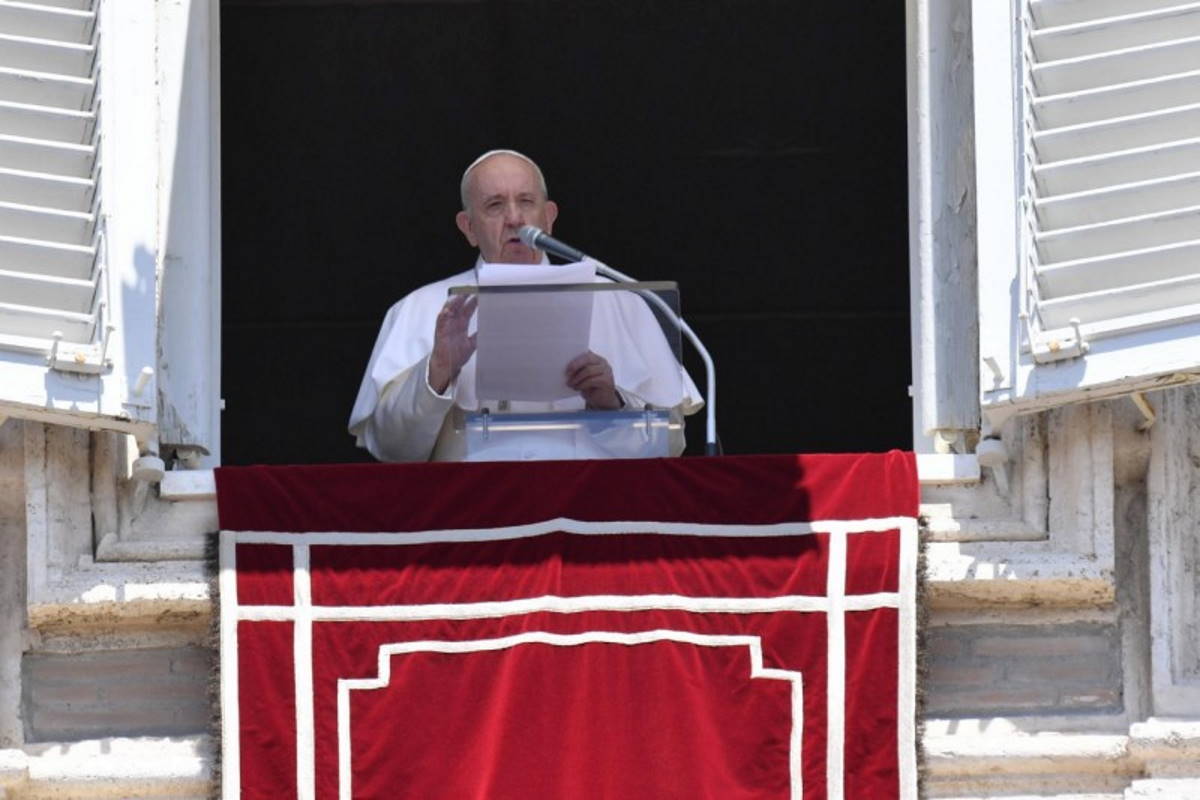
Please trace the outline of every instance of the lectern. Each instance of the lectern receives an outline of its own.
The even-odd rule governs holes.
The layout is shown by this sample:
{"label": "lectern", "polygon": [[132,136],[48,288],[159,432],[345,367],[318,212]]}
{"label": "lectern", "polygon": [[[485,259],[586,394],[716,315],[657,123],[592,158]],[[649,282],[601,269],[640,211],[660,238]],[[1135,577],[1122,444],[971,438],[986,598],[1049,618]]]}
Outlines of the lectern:
{"label": "lectern", "polygon": [[[467,461],[666,457],[680,452],[683,444],[682,405],[696,391],[684,373],[681,360],[678,286],[673,282],[597,283],[454,287],[451,294],[477,294],[477,351],[464,367],[455,387],[455,406],[461,409],[453,423],[465,433]],[[617,410],[591,410],[566,383],[566,364],[589,350],[605,358],[612,367],[615,384],[624,406]]]}

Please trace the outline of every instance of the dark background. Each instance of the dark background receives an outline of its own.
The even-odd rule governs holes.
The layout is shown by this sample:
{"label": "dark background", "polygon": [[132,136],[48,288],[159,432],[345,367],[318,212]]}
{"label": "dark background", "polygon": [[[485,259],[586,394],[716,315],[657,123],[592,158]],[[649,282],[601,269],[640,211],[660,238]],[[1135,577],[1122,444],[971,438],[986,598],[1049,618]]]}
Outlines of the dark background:
{"label": "dark background", "polygon": [[[460,172],[477,154],[494,147],[516,148],[540,162],[561,210],[556,236],[635,276],[679,281],[685,314],[717,360],[719,428],[726,453],[852,451],[911,447],[907,224],[904,6],[892,0],[828,3],[781,0],[476,0],[411,1],[223,0],[221,8],[223,244],[223,464],[363,461],[344,427],[380,322],[389,305],[412,289],[469,267],[475,257],[454,226]],[[689,423],[689,453],[703,444],[703,414]],[[703,367],[689,359],[691,375],[703,386]]]}

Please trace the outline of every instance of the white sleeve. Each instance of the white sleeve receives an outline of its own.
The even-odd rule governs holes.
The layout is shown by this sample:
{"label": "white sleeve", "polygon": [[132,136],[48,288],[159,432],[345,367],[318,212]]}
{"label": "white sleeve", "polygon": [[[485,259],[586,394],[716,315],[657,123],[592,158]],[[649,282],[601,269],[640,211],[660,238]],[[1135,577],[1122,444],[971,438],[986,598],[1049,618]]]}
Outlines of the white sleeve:
{"label": "white sleeve", "polygon": [[427,372],[437,315],[444,304],[449,286],[470,282],[472,275],[464,273],[446,280],[421,287],[393,305],[385,316],[370,357],[348,423],[348,430],[355,437],[357,446],[367,449],[377,460],[410,461],[427,459],[433,450],[443,421],[453,402],[449,390],[440,396],[428,386]]}
{"label": "white sleeve", "polygon": [[444,395],[436,393],[428,383],[428,355],[398,375],[386,385],[373,411],[362,427],[360,434],[367,449],[377,459],[383,461],[427,461],[432,453],[447,413],[453,404],[449,388]]}

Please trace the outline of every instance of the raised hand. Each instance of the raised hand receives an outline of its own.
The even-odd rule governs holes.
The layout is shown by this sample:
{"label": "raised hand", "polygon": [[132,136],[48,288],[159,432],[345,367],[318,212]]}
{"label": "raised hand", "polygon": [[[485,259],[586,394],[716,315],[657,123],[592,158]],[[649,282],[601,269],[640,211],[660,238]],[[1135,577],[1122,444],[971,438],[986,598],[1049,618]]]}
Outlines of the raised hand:
{"label": "raised hand", "polygon": [[600,410],[617,410],[624,404],[616,390],[612,369],[607,360],[595,353],[588,351],[569,362],[566,368],[566,381],[568,386],[582,395],[588,408]]}
{"label": "raised hand", "polygon": [[459,294],[449,298],[439,313],[435,325],[434,344],[429,363],[429,380],[431,388],[441,395],[458,375],[462,367],[476,350],[476,334],[468,335],[468,327],[477,305],[477,295]]}

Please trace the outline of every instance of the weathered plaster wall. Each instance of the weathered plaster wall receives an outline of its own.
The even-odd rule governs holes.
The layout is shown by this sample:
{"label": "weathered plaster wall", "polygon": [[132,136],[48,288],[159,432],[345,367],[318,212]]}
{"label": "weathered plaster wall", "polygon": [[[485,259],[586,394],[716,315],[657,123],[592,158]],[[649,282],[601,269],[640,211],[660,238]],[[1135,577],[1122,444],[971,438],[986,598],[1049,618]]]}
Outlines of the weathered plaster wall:
{"label": "weathered plaster wall", "polygon": [[20,653],[24,650],[23,627],[25,600],[25,504],[22,424],[15,419],[0,424],[0,750],[21,746],[23,742],[20,712],[21,683],[20,678]]}

